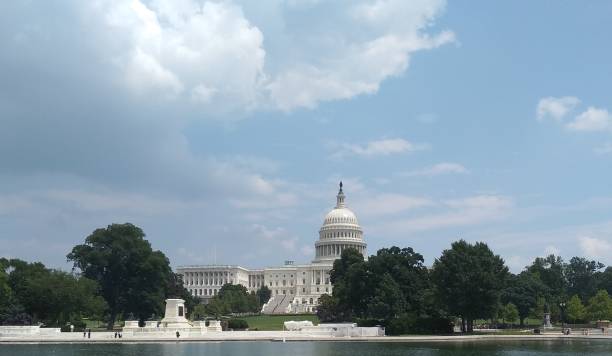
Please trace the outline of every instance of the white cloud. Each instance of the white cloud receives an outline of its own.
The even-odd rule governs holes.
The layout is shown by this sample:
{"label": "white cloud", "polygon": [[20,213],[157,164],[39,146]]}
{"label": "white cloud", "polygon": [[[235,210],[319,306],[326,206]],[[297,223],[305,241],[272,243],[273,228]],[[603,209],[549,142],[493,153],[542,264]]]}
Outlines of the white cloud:
{"label": "white cloud", "polygon": [[263,47],[263,33],[246,19],[240,7],[230,2],[216,2],[206,1],[201,4],[192,0],[173,1],[165,0],[155,0],[149,3],[134,1],[95,2],[93,11],[104,14],[109,35],[120,40],[123,45],[111,52],[112,59],[123,72],[128,85],[138,93],[147,94],[152,91],[163,91],[173,97],[185,92],[198,104],[208,104],[213,97],[227,105],[237,105],[242,109],[252,107],[255,103],[260,82],[263,78],[265,51]]}
{"label": "white cloud", "polygon": [[580,114],[571,122],[566,125],[566,128],[573,131],[607,131],[612,130],[612,115],[605,109],[590,107],[587,110]]}
{"label": "white cloud", "polygon": [[429,167],[404,173],[401,175],[408,176],[434,176],[450,174],[468,174],[469,170],[462,165],[457,163],[443,162]]}
{"label": "white cloud", "polygon": [[375,196],[361,200],[356,201],[352,204],[361,215],[366,216],[376,216],[394,214],[404,211],[430,206],[434,204],[432,200],[425,198],[415,197],[399,194],[380,194]]}
{"label": "white cloud", "polygon": [[582,251],[585,255],[591,258],[605,258],[609,256],[612,251],[612,244],[608,241],[602,239],[594,238],[586,236],[579,237],[579,244]]}
{"label": "white cloud", "polygon": [[435,212],[411,218],[395,220],[390,222],[386,222],[381,226],[376,227],[378,230],[398,234],[441,229],[453,227],[476,225],[500,219],[506,216],[514,204],[513,200],[509,197],[494,195],[478,195],[459,199],[455,199],[442,201],[439,205],[443,207],[446,206],[446,211]]}
{"label": "white cloud", "polygon": [[[325,101],[348,99],[358,95],[376,93],[384,79],[402,74],[408,68],[411,53],[435,48],[454,41],[454,34],[449,30],[431,34],[427,31],[446,6],[443,0],[352,2],[346,5],[308,1],[299,5],[290,0],[258,5],[277,18],[261,15],[262,9],[253,10],[253,3],[239,1],[149,0],[98,2],[86,5],[89,10],[86,17],[105,13],[100,33],[103,40],[95,39],[100,47],[106,46],[102,53],[118,66],[122,74],[120,80],[140,95],[156,94],[169,98],[184,97],[213,111],[244,110],[269,107],[286,111],[301,107],[312,108]],[[312,11],[318,12],[308,28],[284,26],[285,17],[295,17],[306,11],[310,17]],[[90,22],[88,26],[95,27],[98,23]]]}
{"label": "white cloud", "polygon": [[555,255],[555,256],[559,256],[561,252],[560,249],[555,246],[551,245],[549,245],[545,247],[544,252],[544,256]]}
{"label": "white cloud", "polygon": [[252,224],[251,229],[252,233],[255,238],[259,239],[264,246],[262,247],[269,249],[278,249],[279,246],[283,250],[290,252],[293,252],[297,250],[297,246],[299,239],[295,236],[291,234],[285,229],[281,227],[269,228],[267,226],[259,224]]}
{"label": "white cloud", "polygon": [[540,100],[537,106],[537,116],[538,120],[543,120],[547,118],[551,118],[556,121],[560,121],[581,102],[578,98],[570,96],[566,96],[564,97],[547,97],[540,99]]}
{"label": "white cloud", "polygon": [[408,153],[423,150],[428,148],[428,145],[424,144],[415,144],[400,138],[396,138],[392,139],[385,139],[370,141],[364,145],[350,144],[341,144],[341,148],[331,156],[334,158],[341,158],[347,156],[354,155],[364,157],[385,156],[393,154]]}

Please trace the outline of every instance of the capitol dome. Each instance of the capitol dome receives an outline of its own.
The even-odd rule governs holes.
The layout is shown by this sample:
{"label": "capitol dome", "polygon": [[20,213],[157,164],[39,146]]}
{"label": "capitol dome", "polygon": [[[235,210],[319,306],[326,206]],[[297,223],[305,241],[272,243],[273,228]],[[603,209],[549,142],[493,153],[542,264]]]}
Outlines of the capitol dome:
{"label": "capitol dome", "polygon": [[315,251],[316,253],[315,262],[328,261],[332,261],[340,257],[343,250],[347,248],[354,248],[366,257],[366,244],[363,239],[363,232],[355,214],[345,205],[345,197],[342,182],[340,182],[340,188],[337,197],[337,204],[325,217],[323,224],[319,231],[319,239],[315,244]]}

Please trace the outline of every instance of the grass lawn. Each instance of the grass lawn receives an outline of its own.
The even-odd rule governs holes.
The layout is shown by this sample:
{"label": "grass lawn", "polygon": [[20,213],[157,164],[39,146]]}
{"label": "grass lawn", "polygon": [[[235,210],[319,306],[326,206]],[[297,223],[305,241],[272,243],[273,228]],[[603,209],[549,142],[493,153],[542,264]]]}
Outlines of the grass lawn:
{"label": "grass lawn", "polygon": [[319,323],[319,318],[315,315],[304,314],[300,315],[262,315],[242,317],[239,318],[247,321],[250,330],[281,330],[283,329],[283,323],[286,321],[300,321],[307,320],[312,321],[315,325]]}

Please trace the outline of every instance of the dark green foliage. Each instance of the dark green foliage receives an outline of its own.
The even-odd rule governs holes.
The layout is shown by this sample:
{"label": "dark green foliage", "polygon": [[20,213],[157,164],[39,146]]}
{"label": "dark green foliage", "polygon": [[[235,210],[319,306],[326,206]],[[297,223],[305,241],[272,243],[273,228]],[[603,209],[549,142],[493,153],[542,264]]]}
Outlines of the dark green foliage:
{"label": "dark green foliage", "polygon": [[567,281],[565,277],[565,264],[560,256],[550,255],[544,258],[540,257],[536,258],[532,264],[526,268],[527,272],[533,273],[547,287],[546,302],[546,306],[549,311],[551,307],[557,306],[559,302],[566,299],[567,291]]}
{"label": "dark green foliage", "polygon": [[446,308],[450,314],[461,317],[465,323],[461,329],[469,332],[473,331],[473,319],[487,319],[494,316],[508,277],[508,270],[504,263],[503,259],[491,251],[486,244],[480,242],[470,244],[463,240],[452,243],[451,249],[444,251],[441,257],[434,262],[432,273],[432,279],[435,285],[437,298]]}
{"label": "dark green foliage", "polygon": [[86,238],[84,244],[75,246],[68,255],[68,260],[74,262],[74,268],[80,270],[84,276],[98,282],[101,294],[108,304],[109,312],[109,318],[108,329],[112,328],[118,315],[132,313],[141,321],[145,320],[153,314],[162,315],[164,308],[164,303],[169,286],[175,277],[170,268],[169,261],[162,252],[152,250],[150,243],[144,239],[145,234],[141,229],[131,224],[113,224],[96,230]]}
{"label": "dark green foliage", "polygon": [[590,296],[594,295],[597,290],[597,280],[595,277],[604,266],[602,263],[585,259],[580,257],[573,257],[565,268],[567,283],[567,295],[578,295],[582,300],[586,300]]}
{"label": "dark green foliage", "polygon": [[206,313],[213,316],[218,317],[222,315],[245,313],[252,313],[259,312],[261,308],[257,295],[254,293],[248,293],[247,288],[241,285],[225,284],[220,288],[218,295],[214,296],[205,307]]}
{"label": "dark green foliage", "polygon": [[331,274],[331,280],[334,285],[333,296],[324,295],[320,298],[317,314],[321,321],[344,321],[357,320],[362,324],[364,323],[387,326],[387,331],[394,334],[426,332],[437,323],[432,320],[445,319],[444,325],[451,325],[440,311],[433,307],[430,295],[431,287],[427,270],[423,263],[423,257],[409,248],[392,247],[381,249],[366,262],[360,253],[352,249],[345,250],[340,259],[335,261]]}
{"label": "dark green foliage", "polygon": [[507,286],[502,294],[502,301],[504,304],[511,303],[515,305],[518,311],[520,325],[523,326],[525,318],[527,318],[537,306],[538,300],[548,294],[548,287],[540,280],[536,274],[525,271],[517,275],[511,275],[508,280]]}
{"label": "dark green foliage", "polygon": [[[87,316],[99,316],[104,312],[106,305],[103,299],[97,295],[98,287],[96,282],[83,277],[79,278],[66,272],[48,269],[40,263],[29,263],[15,259],[10,261],[5,260],[0,264],[4,267],[2,271],[8,281],[9,290],[7,303],[0,312],[0,322],[7,324],[23,324],[41,322],[48,326],[61,326],[72,320]],[[10,269],[10,274],[6,274],[6,269]]]}
{"label": "dark green foliage", "polygon": [[270,289],[266,286],[265,285],[258,289],[256,293],[260,305],[262,305],[268,302],[271,297],[272,293]]}
{"label": "dark green foliage", "polygon": [[325,294],[319,298],[319,303],[316,313],[318,317],[321,322],[332,322],[341,320],[345,319],[339,315],[338,298]]}
{"label": "dark green foliage", "polygon": [[231,319],[229,320],[228,321],[228,326],[226,326],[230,329],[237,330],[242,330],[250,328],[246,320],[240,319]]}

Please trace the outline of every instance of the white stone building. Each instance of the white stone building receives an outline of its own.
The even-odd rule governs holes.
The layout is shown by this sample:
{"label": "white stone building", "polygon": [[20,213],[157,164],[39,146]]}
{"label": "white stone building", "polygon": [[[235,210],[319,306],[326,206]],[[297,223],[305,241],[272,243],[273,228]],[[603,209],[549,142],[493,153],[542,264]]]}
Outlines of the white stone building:
{"label": "white stone building", "polygon": [[355,248],[365,256],[367,255],[363,232],[354,213],[345,204],[345,196],[343,192],[341,181],[336,206],[325,217],[323,224],[319,231],[319,238],[315,243],[315,259],[309,264],[297,265],[290,261],[286,261],[284,266],[259,269],[250,269],[234,265],[212,265],[182,266],[177,268],[177,273],[182,275],[185,287],[194,295],[206,301],[216,295],[222,286],[227,283],[244,285],[249,291],[255,291],[265,285],[272,291],[272,296],[269,302],[263,308],[262,312],[270,314],[295,313],[307,313],[316,311],[319,297],[324,294],[331,294],[332,290],[329,273],[333,265],[334,260],[340,257],[343,250],[349,248]]}

